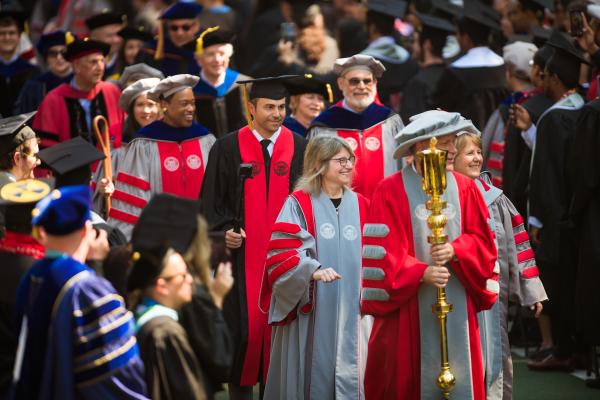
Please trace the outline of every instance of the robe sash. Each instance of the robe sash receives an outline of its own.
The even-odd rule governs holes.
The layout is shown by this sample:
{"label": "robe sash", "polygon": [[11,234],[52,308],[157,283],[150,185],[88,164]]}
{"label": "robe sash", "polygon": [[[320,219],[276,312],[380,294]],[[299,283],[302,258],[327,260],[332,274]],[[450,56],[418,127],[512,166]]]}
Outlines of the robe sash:
{"label": "robe sash", "polygon": [[248,323],[248,341],[240,385],[245,387],[257,383],[262,354],[263,360],[263,378],[267,376],[268,365],[270,354],[270,329],[267,323],[267,316],[259,310],[259,297],[271,228],[289,192],[291,163],[294,152],[294,141],[291,131],[284,127],[274,145],[269,174],[269,191],[267,199],[266,178],[262,147],[248,127],[243,127],[238,134],[240,153],[242,163],[251,163],[253,167],[253,178],[245,181],[244,212],[244,228],[246,232],[246,239],[244,251],[245,263],[246,295]]}

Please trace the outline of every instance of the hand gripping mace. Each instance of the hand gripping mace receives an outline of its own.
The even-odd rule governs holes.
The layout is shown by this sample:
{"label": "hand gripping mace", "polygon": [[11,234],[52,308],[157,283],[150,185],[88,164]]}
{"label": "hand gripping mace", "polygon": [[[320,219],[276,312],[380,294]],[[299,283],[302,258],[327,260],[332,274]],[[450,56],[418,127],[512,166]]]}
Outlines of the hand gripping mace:
{"label": "hand gripping mace", "polygon": [[[431,245],[444,244],[448,241],[448,236],[443,232],[448,220],[442,211],[446,206],[446,202],[440,199],[446,187],[446,165],[447,153],[436,148],[437,140],[434,136],[430,141],[429,149],[417,153],[417,159],[420,164],[423,176],[422,181],[422,190],[430,197],[425,207],[432,212],[427,219],[428,227],[432,230],[432,235],[428,236],[428,241]],[[437,315],[440,326],[441,369],[437,379],[437,384],[442,392],[444,399],[450,399],[450,391],[455,387],[455,378],[450,369],[448,357],[447,328],[446,330],[447,314],[453,311],[453,305],[446,302],[446,288],[437,288],[437,301],[432,306],[432,312]]]}

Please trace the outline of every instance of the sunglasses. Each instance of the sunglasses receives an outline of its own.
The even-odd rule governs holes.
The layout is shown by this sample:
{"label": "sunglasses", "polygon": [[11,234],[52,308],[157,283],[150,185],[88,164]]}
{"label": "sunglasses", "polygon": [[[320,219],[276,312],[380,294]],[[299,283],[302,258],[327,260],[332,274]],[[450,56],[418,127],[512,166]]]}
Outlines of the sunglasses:
{"label": "sunglasses", "polygon": [[180,25],[171,25],[169,26],[169,30],[173,32],[176,32],[180,30],[187,32],[191,30],[192,29],[192,25],[190,24],[184,24]]}
{"label": "sunglasses", "polygon": [[66,50],[49,50],[47,54],[48,57],[56,57],[61,56],[64,58],[65,58]]}
{"label": "sunglasses", "polygon": [[352,79],[347,79],[347,80],[351,86],[356,86],[360,85],[361,81],[365,86],[369,86],[373,84],[373,79],[369,78],[362,79],[356,78],[350,78]]}

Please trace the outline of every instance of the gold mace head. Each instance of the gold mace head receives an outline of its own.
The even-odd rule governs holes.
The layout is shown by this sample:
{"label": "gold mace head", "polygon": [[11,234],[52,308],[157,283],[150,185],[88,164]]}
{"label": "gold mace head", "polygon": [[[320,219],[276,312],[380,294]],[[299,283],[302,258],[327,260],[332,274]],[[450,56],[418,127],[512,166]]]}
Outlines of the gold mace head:
{"label": "gold mace head", "polygon": [[436,148],[437,140],[434,136],[430,140],[428,149],[422,151],[417,154],[417,160],[420,164],[423,176],[422,187],[423,191],[427,193],[431,197],[436,198],[442,195],[446,187],[446,168],[447,152]]}
{"label": "gold mace head", "polygon": [[437,384],[446,399],[450,398],[449,397],[450,391],[454,388],[456,381],[454,376],[448,367],[448,369],[443,369],[438,376],[437,380]]}

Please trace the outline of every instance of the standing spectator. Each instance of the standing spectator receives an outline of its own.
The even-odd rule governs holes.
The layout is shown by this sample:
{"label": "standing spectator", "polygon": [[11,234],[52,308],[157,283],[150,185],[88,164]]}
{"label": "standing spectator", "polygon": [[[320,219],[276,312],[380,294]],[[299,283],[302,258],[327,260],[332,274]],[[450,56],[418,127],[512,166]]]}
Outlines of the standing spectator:
{"label": "standing spectator", "polygon": [[[248,126],[233,132],[217,140],[211,151],[206,170],[206,179],[201,195],[201,210],[208,220],[211,230],[225,232],[225,241],[228,248],[232,249],[234,286],[224,302],[224,313],[235,344],[233,363],[228,387],[232,399],[251,399],[252,387],[258,382],[264,383],[267,375],[271,334],[267,324],[267,316],[260,311],[258,302],[271,228],[287,196],[294,187],[296,180],[301,175],[305,140],[282,126],[285,115],[285,101],[288,94],[281,81],[286,79],[277,77],[245,81],[239,83],[253,83],[247,106],[252,117]],[[252,164],[252,179],[246,181],[242,192],[239,183],[239,169],[241,164]]]}
{"label": "standing spectator", "polygon": [[[124,301],[107,281],[97,276],[94,271],[83,263],[98,239],[89,219],[91,202],[89,186],[70,186],[51,192],[35,206],[32,223],[36,236],[46,249],[45,258],[37,262],[23,277],[17,291],[17,322],[20,327],[20,339],[16,358],[23,360],[16,364],[13,389],[15,398],[37,398],[41,396],[64,399],[108,398],[145,399],[146,387],[143,378],[143,365],[139,357],[134,331],[134,317],[126,310]],[[108,325],[115,327],[110,331],[105,331]]]}
{"label": "standing spectator", "polygon": [[370,56],[359,54],[348,58],[336,60],[334,71],[338,76],[337,83],[344,96],[343,100],[330,107],[322,113],[314,120],[308,133],[309,139],[323,134],[332,135],[337,135],[345,139],[353,150],[357,158],[354,171],[353,190],[368,197],[372,194],[377,184],[385,177],[392,174],[398,170],[398,162],[393,157],[393,153],[396,143],[394,137],[404,126],[400,117],[389,108],[378,104],[375,100],[377,80],[384,73],[385,69],[381,62]]}
{"label": "standing spectator", "polygon": [[194,88],[194,94],[196,98],[196,119],[219,138],[230,132],[239,129],[245,125],[244,102],[242,86],[237,82],[251,78],[229,68],[231,58],[234,51],[232,42],[233,34],[225,31],[218,27],[213,27],[203,32],[197,41],[196,54],[197,63],[201,69],[200,76],[200,81]]}
{"label": "standing spectator", "polygon": [[20,91],[24,84],[30,79],[39,73],[39,69],[27,61],[21,58],[17,51],[20,36],[23,31],[26,17],[24,13],[17,11],[11,11],[3,8],[0,12],[0,94],[0,116],[5,117],[9,117],[13,115],[14,106]]}
{"label": "standing spectator", "polygon": [[43,100],[49,92],[64,83],[69,83],[73,76],[71,63],[66,59],[67,41],[67,33],[63,31],[56,31],[41,36],[36,46],[38,53],[44,61],[47,70],[42,74],[33,79],[27,81],[24,85],[15,104],[15,114],[19,114],[37,110]]}
{"label": "standing spectator", "polygon": [[418,65],[405,48],[396,43],[396,35],[395,22],[396,18],[403,18],[407,7],[406,2],[399,0],[369,0],[366,25],[369,36],[369,46],[360,53],[376,58],[383,64],[387,73],[378,80],[377,87],[377,92],[380,100],[387,106],[398,112],[400,108],[400,101],[402,92],[406,84],[418,71]]}
{"label": "standing spectator", "polygon": [[[124,115],[117,105],[120,91],[115,85],[102,81],[105,69],[105,57],[109,51],[109,45],[92,40],[79,41],[75,40],[67,46],[66,59],[72,63],[74,76],[70,83],[64,83],[48,93],[42,102],[36,115],[33,125],[42,139],[41,144],[44,148],[78,136],[95,143],[92,124],[94,117],[101,115],[108,119],[109,126],[123,121]],[[121,139],[119,135],[113,135],[111,139],[113,147],[119,147]]]}
{"label": "standing spectator", "polygon": [[158,37],[147,43],[138,56],[137,62],[145,63],[160,70],[166,77],[178,74],[198,75],[200,70],[195,60],[195,40],[200,30],[198,16],[202,11],[202,7],[194,2],[178,1],[163,11],[160,17],[160,26],[158,32]]}
{"label": "standing spectator", "polygon": [[296,190],[287,199],[273,227],[265,271],[266,277],[261,295],[262,310],[269,311],[269,322],[273,327],[270,367],[264,399],[331,399],[335,398],[352,399],[364,398],[363,374],[361,366],[370,333],[370,318],[361,318],[360,311],[361,265],[362,235],[368,202],[364,196],[354,193],[350,188],[355,157],[347,142],[336,136],[322,136],[312,140],[307,147],[303,173]]}
{"label": "standing spectator", "polygon": [[0,119],[0,124],[3,128],[0,132],[0,188],[7,183],[13,182],[34,177],[34,170],[40,163],[37,154],[39,152],[38,139],[35,133],[30,127],[26,125],[34,116],[35,112],[19,115],[12,117]]}
{"label": "standing spectator", "polygon": [[122,38],[119,34],[126,20],[124,15],[120,15],[111,11],[105,10],[102,12],[94,15],[85,20],[86,25],[89,31],[89,37],[90,39],[105,43],[111,47],[106,57],[106,64],[104,74],[105,80],[115,80],[119,78],[119,71],[115,70],[118,59],[118,53],[122,42]]}

